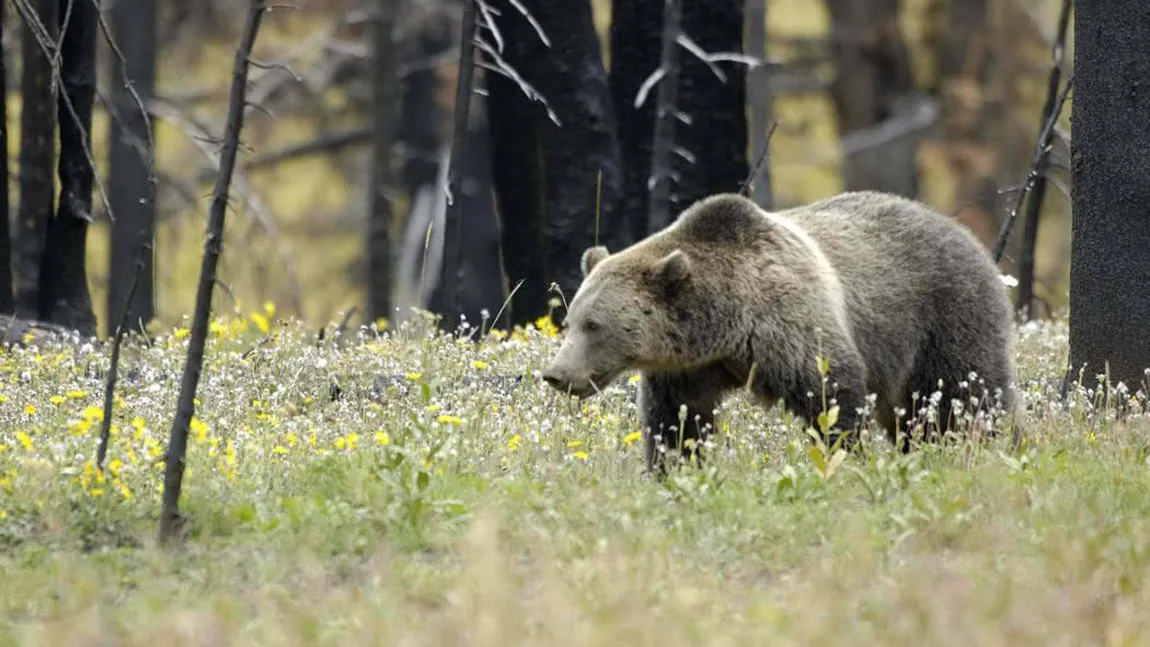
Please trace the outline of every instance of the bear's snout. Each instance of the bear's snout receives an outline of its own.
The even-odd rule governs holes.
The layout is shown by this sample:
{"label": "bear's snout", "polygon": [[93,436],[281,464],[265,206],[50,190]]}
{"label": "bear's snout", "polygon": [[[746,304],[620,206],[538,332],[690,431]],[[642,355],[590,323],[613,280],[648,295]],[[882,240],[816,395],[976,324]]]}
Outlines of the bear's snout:
{"label": "bear's snout", "polygon": [[597,392],[594,378],[574,376],[553,364],[553,365],[543,372],[542,379],[553,388],[563,393],[580,398],[588,397]]}

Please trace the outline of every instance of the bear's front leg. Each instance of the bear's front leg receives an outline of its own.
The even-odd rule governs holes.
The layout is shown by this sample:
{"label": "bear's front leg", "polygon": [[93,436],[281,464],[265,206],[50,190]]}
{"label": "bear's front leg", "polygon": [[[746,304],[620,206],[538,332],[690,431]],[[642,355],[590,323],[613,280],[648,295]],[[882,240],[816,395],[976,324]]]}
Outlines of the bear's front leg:
{"label": "bear's front leg", "polygon": [[666,452],[682,448],[681,454],[688,460],[699,460],[701,447],[714,427],[714,410],[724,392],[733,386],[732,378],[718,365],[700,370],[682,373],[646,372],[642,374],[638,402],[642,427],[646,442],[646,459],[648,471],[666,472]]}
{"label": "bear's front leg", "polygon": [[865,405],[865,393],[866,373],[861,357],[854,353],[843,351],[832,360],[825,386],[826,403],[825,410],[823,400],[824,388],[823,377],[818,370],[816,360],[811,359],[811,369],[802,371],[795,379],[783,396],[784,404],[792,413],[802,418],[822,435],[822,431],[818,421],[819,415],[835,406],[838,407],[837,419],[823,438],[828,447],[833,447],[836,442],[841,442],[840,447],[851,452],[857,447],[861,412]]}

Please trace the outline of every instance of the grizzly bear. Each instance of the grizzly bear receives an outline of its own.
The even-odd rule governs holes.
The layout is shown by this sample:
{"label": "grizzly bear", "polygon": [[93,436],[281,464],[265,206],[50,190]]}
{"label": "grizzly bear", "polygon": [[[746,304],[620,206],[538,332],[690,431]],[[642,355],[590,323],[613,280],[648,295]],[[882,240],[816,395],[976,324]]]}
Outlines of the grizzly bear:
{"label": "grizzly bear", "polygon": [[778,402],[813,426],[823,408],[824,381],[817,358],[830,360],[825,393],[840,410],[831,437],[852,448],[870,394],[874,394],[872,416],[908,452],[907,423],[937,390],[934,429],[945,432],[955,397],[970,411],[971,396],[1015,414],[1014,322],[1006,289],[987,251],[966,227],[916,201],[880,192],[851,192],[780,212],[766,212],[741,195],[717,194],[690,205],[670,226],[612,255],[602,245],[587,249],[582,256],[583,281],[568,305],[563,343],[542,377],[554,388],[582,399],[593,395],[624,372],[640,371],[639,407],[649,468],[663,467],[665,449],[695,451],[714,423],[714,408],[726,394],[743,387],[766,408]]}

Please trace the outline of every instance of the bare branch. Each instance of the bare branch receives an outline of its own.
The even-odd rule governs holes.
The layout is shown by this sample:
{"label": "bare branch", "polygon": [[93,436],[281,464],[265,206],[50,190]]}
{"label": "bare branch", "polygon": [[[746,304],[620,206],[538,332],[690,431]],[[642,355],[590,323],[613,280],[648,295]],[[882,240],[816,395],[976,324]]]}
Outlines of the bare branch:
{"label": "bare branch", "polygon": [[561,126],[560,120],[544,97],[530,84],[518,74],[516,70],[506,62],[498,52],[477,34],[474,39],[474,45],[494,59],[494,68],[480,61],[476,62],[479,66],[504,76],[515,82],[529,99],[541,103],[544,107],[550,120],[557,126]]}
{"label": "bare branch", "polygon": [[1027,193],[1033,186],[1040,174],[1040,170],[1047,153],[1055,122],[1060,114],[1067,98],[1073,86],[1074,71],[1069,76],[1065,85],[1055,102],[1054,107],[1048,115],[1035,147],[1033,156],[1023,188],[1018,194],[1015,203],[1008,214],[1000,229],[993,252],[995,263],[1001,260],[1015,218]]}
{"label": "bare branch", "polygon": [[726,83],[726,76],[710,58],[708,54],[700,47],[686,34],[681,32],[676,39],[677,43],[705,64],[720,81]]}
{"label": "bare branch", "polygon": [[508,0],[508,2],[522,14],[533,28],[545,46],[550,47],[551,43],[541,26],[525,7],[520,0]]}

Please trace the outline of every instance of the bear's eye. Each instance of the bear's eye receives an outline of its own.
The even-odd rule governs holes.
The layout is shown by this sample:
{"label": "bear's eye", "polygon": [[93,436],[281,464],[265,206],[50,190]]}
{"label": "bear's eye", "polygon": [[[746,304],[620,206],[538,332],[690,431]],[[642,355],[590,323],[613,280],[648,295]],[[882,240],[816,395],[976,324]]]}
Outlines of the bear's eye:
{"label": "bear's eye", "polygon": [[583,327],[586,332],[597,332],[600,328],[600,324],[595,321],[589,320],[584,322]]}

